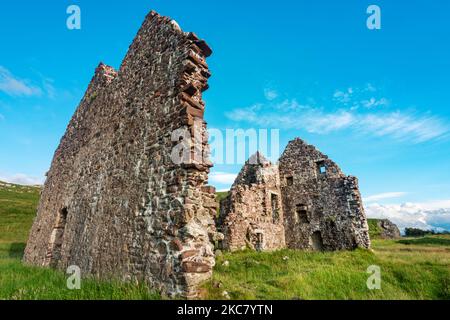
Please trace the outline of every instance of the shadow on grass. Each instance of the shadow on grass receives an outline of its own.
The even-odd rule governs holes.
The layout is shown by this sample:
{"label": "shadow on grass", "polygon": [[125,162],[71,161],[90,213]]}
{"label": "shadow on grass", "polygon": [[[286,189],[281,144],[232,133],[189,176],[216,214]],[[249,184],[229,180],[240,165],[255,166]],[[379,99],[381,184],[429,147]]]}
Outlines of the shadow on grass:
{"label": "shadow on grass", "polygon": [[450,239],[439,238],[425,237],[423,238],[409,239],[401,240],[397,241],[398,243],[408,245],[433,245],[450,246]]}
{"label": "shadow on grass", "polygon": [[24,243],[13,243],[10,245],[9,252],[9,257],[11,258],[18,259],[22,259],[22,257],[23,257],[26,244]]}

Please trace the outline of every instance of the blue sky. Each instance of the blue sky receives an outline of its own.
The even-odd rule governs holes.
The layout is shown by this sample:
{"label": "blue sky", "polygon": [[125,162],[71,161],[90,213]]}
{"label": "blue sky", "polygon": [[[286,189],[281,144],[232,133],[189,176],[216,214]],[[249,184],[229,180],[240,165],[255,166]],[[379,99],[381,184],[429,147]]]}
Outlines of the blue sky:
{"label": "blue sky", "polygon": [[[2,44],[0,62],[0,179],[32,183],[41,181],[50,164],[53,153],[99,62],[118,67],[146,14],[153,9],[176,20],[185,31],[193,31],[207,40],[215,53],[208,60],[213,76],[204,98],[207,103],[206,119],[210,128],[256,128],[279,129],[281,149],[292,139],[298,136],[317,146],[337,162],[345,172],[359,177],[361,190],[368,207],[380,206],[388,211],[408,211],[408,205],[424,210],[436,210],[450,207],[450,45],[449,2],[445,0],[431,2],[423,0],[399,1],[372,0],[324,1],[238,1],[234,0],[220,1],[108,1],[102,0],[42,1],[4,0],[0,5],[0,29]],[[241,165],[217,165],[210,181],[219,189],[226,189]],[[380,6],[382,15],[382,30],[369,30],[366,26],[366,9],[371,3]],[[80,5],[82,15],[82,30],[66,29],[66,8],[72,4]]]}

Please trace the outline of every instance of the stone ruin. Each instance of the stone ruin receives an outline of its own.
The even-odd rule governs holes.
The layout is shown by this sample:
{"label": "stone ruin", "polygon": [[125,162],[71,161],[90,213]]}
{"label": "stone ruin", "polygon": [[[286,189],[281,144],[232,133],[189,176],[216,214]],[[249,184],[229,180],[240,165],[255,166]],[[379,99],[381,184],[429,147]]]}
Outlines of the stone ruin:
{"label": "stone ruin", "polygon": [[[65,270],[70,266],[78,266],[83,274],[105,279],[117,278],[124,281],[143,282],[169,296],[198,297],[200,284],[211,277],[215,261],[213,243],[221,243],[223,248],[233,250],[248,247],[258,250],[271,250],[283,248],[331,250],[370,246],[367,225],[356,178],[345,176],[331,160],[301,140],[291,142],[277,165],[273,165],[260,154],[255,155],[243,168],[228,196],[222,203],[220,217],[216,221],[215,189],[207,185],[210,168],[208,139],[204,117],[205,105],[201,95],[208,87],[207,80],[211,76],[205,59],[213,53],[208,45],[194,34],[183,32],[176,22],[152,11],[148,15],[127,53],[118,71],[103,64],[99,65],[55,153],[25,251],[24,263]],[[181,143],[189,156],[178,162],[173,159],[186,154],[177,148]]]}
{"label": "stone ruin", "polygon": [[241,171],[226,198],[222,200],[220,207],[220,216],[218,220],[218,229],[225,235],[221,245],[223,249],[234,250],[245,248],[252,248],[258,250],[272,250],[286,247],[291,249],[332,250],[354,249],[358,247],[369,248],[370,244],[367,221],[358,187],[357,178],[345,175],[335,163],[312,146],[299,139],[295,139],[288,144],[277,165],[272,164],[259,153],[250,158]]}
{"label": "stone ruin", "polygon": [[221,242],[220,247],[232,251],[248,248],[261,251],[280,249],[285,247],[285,230],[280,188],[280,180],[277,166],[273,165],[261,154],[257,153],[248,160],[237,177],[227,197],[221,201],[221,208],[217,226],[225,237]]}
{"label": "stone ruin", "polygon": [[401,237],[401,234],[399,228],[394,223],[387,219],[381,219],[376,221],[377,225],[380,230],[380,237],[384,239],[397,239]]}
{"label": "stone ruin", "polygon": [[[102,278],[117,278],[128,281],[144,281],[168,295],[179,295],[193,299],[198,293],[197,285],[210,277],[215,263],[212,241],[216,235],[214,218],[217,208],[214,188],[207,186],[208,174],[212,164],[207,160],[209,152],[207,141],[206,124],[203,120],[205,106],[201,93],[208,88],[207,81],[210,75],[205,59],[212,53],[207,44],[193,33],[184,33],[175,21],[151,12],[146,18],[118,71],[104,64],[100,64],[55,153],[42,194],[38,210],[25,251],[24,260],[28,264],[51,267],[63,270],[72,265],[80,266],[82,275],[90,274]],[[197,133],[186,141],[192,152],[202,155],[191,161],[177,164],[172,161],[174,146],[185,137],[173,137],[173,133],[180,129]]]}

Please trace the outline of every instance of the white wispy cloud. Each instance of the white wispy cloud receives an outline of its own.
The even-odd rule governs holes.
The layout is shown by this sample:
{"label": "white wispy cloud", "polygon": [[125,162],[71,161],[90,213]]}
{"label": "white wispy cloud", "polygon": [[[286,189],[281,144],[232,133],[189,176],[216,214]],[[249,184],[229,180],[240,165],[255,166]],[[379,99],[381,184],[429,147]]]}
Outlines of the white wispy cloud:
{"label": "white wispy cloud", "polygon": [[369,112],[363,112],[353,109],[341,109],[329,111],[307,105],[300,104],[295,100],[286,100],[278,103],[256,104],[247,108],[238,108],[226,113],[227,118],[237,122],[241,121],[255,124],[260,126],[280,128],[305,130],[310,133],[326,134],[342,130],[352,130],[358,133],[381,137],[389,137],[401,141],[407,141],[418,143],[441,138],[448,135],[450,131],[450,125],[438,117],[428,114],[420,114],[400,111],[388,112],[375,111]]}
{"label": "white wispy cloud", "polygon": [[54,80],[46,76],[38,70],[32,68],[32,72],[37,75],[40,79],[40,84],[41,82],[40,88],[41,90],[48,98],[53,99],[57,96],[57,93],[60,93],[65,90],[57,90],[54,85]]}
{"label": "white wispy cloud", "polygon": [[278,92],[276,90],[269,88],[265,88],[264,91],[264,95],[267,100],[271,101],[277,98],[278,96]]}
{"label": "white wispy cloud", "polygon": [[376,95],[377,91],[378,91],[376,87],[369,83],[362,88],[358,87],[351,87],[344,90],[336,90],[333,95],[333,99],[336,104],[342,106],[348,107],[353,110],[361,108],[370,109],[385,107],[389,105],[390,101],[385,97],[379,97]]}
{"label": "white wispy cloud", "polygon": [[378,107],[382,106],[386,106],[389,105],[389,100],[385,98],[380,98],[378,99],[374,97],[369,98],[371,99],[366,100],[362,100],[360,103],[363,107],[369,109]]}
{"label": "white wispy cloud", "polygon": [[395,223],[401,229],[408,227],[413,227],[428,230],[450,230],[450,200],[442,200],[423,203],[407,203],[399,204],[383,205],[376,203],[370,204],[365,206],[367,218],[389,219]]}
{"label": "white wispy cloud", "polygon": [[363,199],[366,202],[373,202],[381,200],[388,199],[399,198],[407,194],[406,192],[386,192],[388,193],[383,193],[369,196]]}
{"label": "white wispy cloud", "polygon": [[333,96],[334,100],[338,102],[343,104],[347,104],[351,102],[352,98],[352,96],[354,92],[353,88],[348,88],[348,89],[344,91],[338,90],[336,90]]}
{"label": "white wispy cloud", "polygon": [[53,84],[54,82],[55,81],[49,78],[45,78],[43,81],[43,88],[50,99],[54,99],[56,96],[56,89]]}
{"label": "white wispy cloud", "polygon": [[305,129],[309,132],[316,133],[325,133],[347,127],[354,121],[352,116],[349,112],[343,111],[335,113],[325,113],[308,105],[304,105],[300,104],[295,100],[286,100],[280,103],[268,105],[256,104],[247,108],[238,108],[226,113],[226,116],[233,121],[243,121],[257,124],[262,126],[289,129]]}
{"label": "white wispy cloud", "polygon": [[367,83],[364,88],[364,91],[369,92],[376,92],[377,90],[375,86],[370,83]]}
{"label": "white wispy cloud", "polygon": [[214,172],[210,173],[209,178],[210,182],[214,183],[230,185],[233,184],[237,176],[238,175],[234,173],[222,172],[218,171],[220,172]]}
{"label": "white wispy cloud", "polygon": [[286,99],[282,101],[281,102],[272,104],[273,108],[278,111],[284,112],[288,112],[304,110],[312,108],[311,107],[311,106],[307,104],[303,104],[299,103],[296,99]]}
{"label": "white wispy cloud", "polygon": [[23,185],[41,185],[44,183],[45,179],[44,177],[36,177],[21,173],[17,173],[19,174],[10,175],[0,176],[0,181],[16,184]]}
{"label": "white wispy cloud", "polygon": [[436,200],[432,201],[416,203],[418,204],[416,205],[427,210],[435,210],[444,209],[450,209],[450,200]]}
{"label": "white wispy cloud", "polygon": [[393,113],[377,114],[373,113],[359,116],[355,125],[361,132],[370,133],[377,136],[389,136],[399,140],[405,141],[408,140],[418,143],[436,139],[444,136],[449,133],[449,125],[439,118],[428,114],[425,115],[409,114],[398,111]]}
{"label": "white wispy cloud", "polygon": [[0,66],[0,91],[5,93],[11,96],[40,96],[42,93],[42,89],[37,86],[30,84],[30,81],[14,76],[10,71],[2,66]]}

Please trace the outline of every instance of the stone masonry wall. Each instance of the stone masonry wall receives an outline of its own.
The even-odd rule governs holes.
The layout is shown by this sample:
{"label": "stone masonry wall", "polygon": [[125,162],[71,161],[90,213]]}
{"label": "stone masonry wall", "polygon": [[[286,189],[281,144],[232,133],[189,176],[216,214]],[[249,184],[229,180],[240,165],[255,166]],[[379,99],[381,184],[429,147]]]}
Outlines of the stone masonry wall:
{"label": "stone masonry wall", "polygon": [[258,153],[249,159],[240,172],[227,197],[221,203],[220,217],[218,223],[221,232],[224,236],[222,243],[222,248],[233,251],[245,248],[251,248],[255,250],[273,250],[285,247],[283,216],[279,184],[278,168],[274,166],[261,155]]}
{"label": "stone masonry wall", "polygon": [[279,161],[280,180],[286,235],[286,243],[289,248],[298,249],[330,250],[351,249],[358,247],[370,248],[370,241],[368,233],[368,227],[359,191],[357,178],[344,175],[338,166],[326,156],[300,139],[296,139],[290,142]]}
{"label": "stone masonry wall", "polygon": [[381,231],[380,237],[384,239],[397,239],[401,237],[401,234],[399,228],[394,223],[387,219],[382,219],[377,221],[377,224]]}
{"label": "stone masonry wall", "polygon": [[[80,266],[83,275],[91,274],[104,278],[118,277],[130,281],[143,281],[169,295],[181,295],[191,298],[197,296],[197,285],[211,276],[214,259],[213,248],[210,239],[215,237],[214,217],[216,210],[214,189],[206,185],[209,168],[206,124],[203,120],[204,108],[202,92],[208,88],[207,81],[210,75],[205,59],[211,52],[207,44],[192,33],[184,33],[173,20],[151,12],[146,18],[131,46],[119,70],[100,64],[56,151],[43,191],[38,211],[25,252],[24,262],[35,265],[55,267],[64,271],[70,265]],[[192,153],[201,153],[195,160],[177,164],[172,161],[173,149],[182,139],[171,135],[174,131],[181,128],[196,134],[195,138],[187,138]]]}

